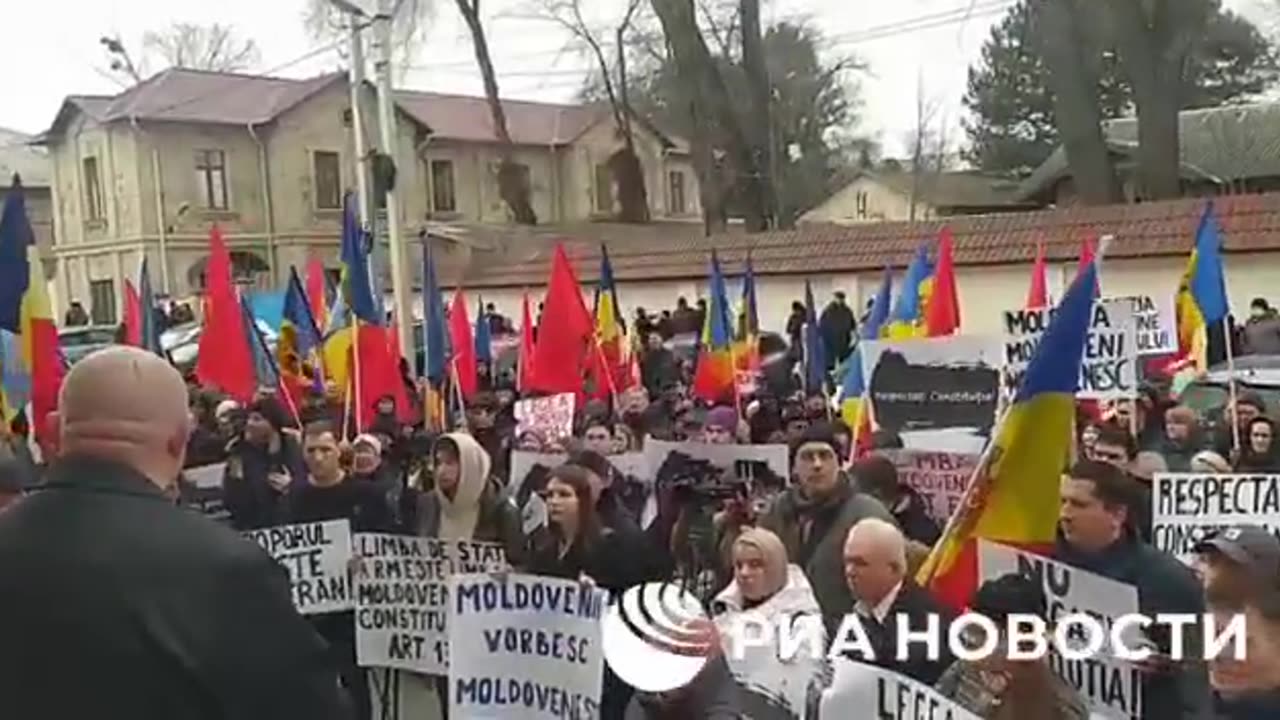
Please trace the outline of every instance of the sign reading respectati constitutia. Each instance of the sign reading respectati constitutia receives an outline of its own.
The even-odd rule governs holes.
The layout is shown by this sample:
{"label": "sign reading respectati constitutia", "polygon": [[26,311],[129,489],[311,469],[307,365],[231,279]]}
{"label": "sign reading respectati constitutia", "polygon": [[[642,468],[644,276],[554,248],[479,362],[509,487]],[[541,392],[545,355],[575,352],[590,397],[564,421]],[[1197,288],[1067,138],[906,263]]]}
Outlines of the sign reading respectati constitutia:
{"label": "sign reading respectati constitutia", "polygon": [[1264,526],[1280,537],[1280,475],[1248,474],[1162,474],[1155,475],[1152,487],[1152,545],[1189,563],[1195,556],[1194,548],[1212,532],[1227,527],[1242,525]]}

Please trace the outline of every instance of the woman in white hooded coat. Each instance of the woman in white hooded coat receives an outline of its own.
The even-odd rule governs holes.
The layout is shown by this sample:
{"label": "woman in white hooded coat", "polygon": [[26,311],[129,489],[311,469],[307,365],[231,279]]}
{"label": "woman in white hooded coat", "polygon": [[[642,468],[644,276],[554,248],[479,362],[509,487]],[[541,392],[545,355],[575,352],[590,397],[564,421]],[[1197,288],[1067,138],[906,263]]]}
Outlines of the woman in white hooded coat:
{"label": "woman in white hooded coat", "polygon": [[[733,581],[712,601],[713,618],[725,642],[725,657],[731,676],[739,687],[738,702],[752,706],[753,713],[744,708],[752,718],[779,717],[803,717],[812,688],[821,684],[825,666],[826,638],[818,602],[802,569],[788,562],[784,543],[772,532],[762,528],[749,528],[738,536],[732,546]],[[752,624],[762,622],[774,629],[771,647],[734,648],[732,641],[746,615],[751,615]],[[797,627],[794,635],[818,642],[817,648],[801,643],[792,657],[783,658],[779,650],[778,627],[792,628],[801,623],[809,625],[803,633]]]}

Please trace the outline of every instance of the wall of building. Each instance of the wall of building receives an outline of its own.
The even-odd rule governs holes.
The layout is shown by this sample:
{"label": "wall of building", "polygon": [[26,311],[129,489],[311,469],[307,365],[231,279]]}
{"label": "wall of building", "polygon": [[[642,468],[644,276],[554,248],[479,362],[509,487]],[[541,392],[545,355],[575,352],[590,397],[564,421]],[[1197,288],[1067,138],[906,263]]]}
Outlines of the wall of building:
{"label": "wall of building", "polygon": [[[802,222],[822,222],[849,224],[888,221],[905,221],[911,219],[911,202],[909,196],[868,176],[863,176],[856,179],[816,207],[803,215]],[[915,220],[924,220],[934,217],[933,209],[923,202],[916,202]],[[858,195],[866,194],[866,208],[865,217],[858,214]]]}

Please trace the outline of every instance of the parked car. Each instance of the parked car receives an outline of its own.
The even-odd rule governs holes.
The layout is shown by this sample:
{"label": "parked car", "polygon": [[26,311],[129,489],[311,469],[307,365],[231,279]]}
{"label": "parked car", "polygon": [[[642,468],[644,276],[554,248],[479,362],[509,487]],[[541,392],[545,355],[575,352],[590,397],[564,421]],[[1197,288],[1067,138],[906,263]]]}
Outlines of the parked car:
{"label": "parked car", "polygon": [[[196,364],[202,327],[198,321],[171,327],[160,334],[160,345],[168,355],[172,363],[184,373],[189,372]],[[261,319],[256,319],[256,325],[263,336],[271,353],[275,354],[277,339],[277,332]]]}
{"label": "parked car", "polygon": [[[1250,355],[1234,359],[1234,377],[1238,393],[1250,392],[1260,395],[1266,404],[1269,412],[1280,411],[1280,356],[1268,356]],[[1216,420],[1220,417],[1230,398],[1228,379],[1231,375],[1225,362],[1212,367],[1205,375],[1189,383],[1179,395],[1179,401],[1206,417]]]}
{"label": "parked car", "polygon": [[117,330],[117,326],[97,325],[95,326],[79,326],[66,328],[59,331],[59,342],[68,365],[73,364],[95,351],[114,344]]}

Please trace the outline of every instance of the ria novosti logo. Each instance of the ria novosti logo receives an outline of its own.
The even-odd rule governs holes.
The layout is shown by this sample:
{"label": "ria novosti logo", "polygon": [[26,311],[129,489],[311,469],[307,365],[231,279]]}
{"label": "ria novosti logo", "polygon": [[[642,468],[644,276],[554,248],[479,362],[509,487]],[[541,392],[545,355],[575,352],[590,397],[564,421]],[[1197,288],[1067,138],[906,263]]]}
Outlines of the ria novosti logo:
{"label": "ria novosti logo", "polygon": [[706,663],[714,648],[716,631],[696,597],[676,584],[654,582],[628,588],[607,610],[603,623],[602,650],[609,667],[621,680],[642,691],[663,692],[678,688],[690,683]]}

